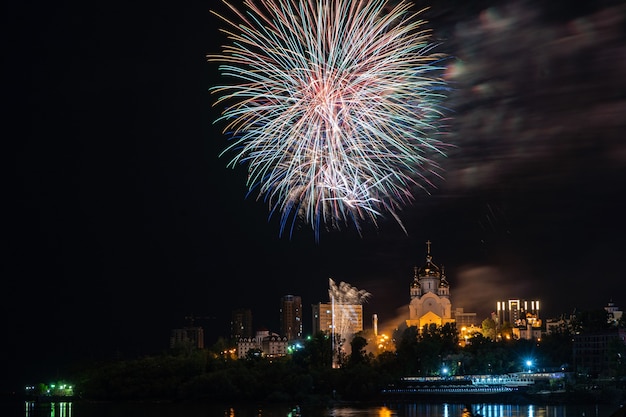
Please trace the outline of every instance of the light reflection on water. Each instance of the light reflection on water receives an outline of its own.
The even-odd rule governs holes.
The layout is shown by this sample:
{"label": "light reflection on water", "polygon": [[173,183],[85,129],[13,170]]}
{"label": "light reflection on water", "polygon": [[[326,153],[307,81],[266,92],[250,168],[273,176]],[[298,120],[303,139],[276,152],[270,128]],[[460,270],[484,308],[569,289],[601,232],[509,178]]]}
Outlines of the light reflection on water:
{"label": "light reflection on water", "polygon": [[26,401],[24,404],[24,417],[72,417],[72,410],[73,402],[59,402],[41,403],[33,401]]}
{"label": "light reflection on water", "polygon": [[[471,407],[474,414],[478,414],[483,417],[608,417],[620,407],[616,405],[529,405],[493,404],[474,404]],[[435,405],[413,404],[407,404],[405,410],[406,414],[397,414],[406,417],[462,417],[464,405],[456,404],[439,404]]]}
{"label": "light reflection on water", "polygon": [[[284,405],[254,406],[223,406],[203,404],[171,403],[109,403],[69,402],[41,403],[28,401],[24,403],[23,417],[141,417],[145,416],[160,417],[286,417],[292,407]],[[462,417],[465,405],[444,403],[434,404],[411,403],[380,405],[349,405],[333,407],[313,407],[301,406],[302,417]],[[618,409],[619,405],[521,405],[499,404],[473,404],[471,406],[473,412],[483,417],[609,417]]]}

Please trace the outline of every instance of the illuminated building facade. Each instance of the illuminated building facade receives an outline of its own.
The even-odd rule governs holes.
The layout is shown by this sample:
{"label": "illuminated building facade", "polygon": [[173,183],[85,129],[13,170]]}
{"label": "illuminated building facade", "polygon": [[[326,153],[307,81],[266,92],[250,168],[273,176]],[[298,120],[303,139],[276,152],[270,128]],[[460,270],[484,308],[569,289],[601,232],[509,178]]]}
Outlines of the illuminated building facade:
{"label": "illuminated building facade", "polygon": [[286,295],[281,298],[280,309],[280,327],[281,335],[285,337],[289,340],[297,340],[302,339],[303,330],[302,313],[302,301],[300,296],[290,295]]}
{"label": "illuminated building facade", "polygon": [[447,280],[442,266],[441,270],[433,261],[431,254],[431,242],[427,241],[427,252],[425,265],[420,268],[415,267],[413,281],[410,286],[409,318],[405,321],[408,327],[415,326],[420,329],[427,325],[434,324],[438,326],[442,326],[448,323],[454,323],[455,319],[452,316],[452,310],[450,298],[450,286]]}
{"label": "illuminated building facade", "polygon": [[510,299],[507,301],[497,301],[495,319],[497,328],[501,329],[506,322],[511,326],[513,337],[519,339],[535,340],[541,338],[542,330],[542,321],[540,318],[540,302],[537,300],[530,300]]}
{"label": "illuminated building facade", "polygon": [[320,303],[312,305],[313,329],[313,334],[321,332],[332,334],[334,328],[334,333],[338,333],[345,337],[352,335],[363,330],[363,307],[359,304],[345,304]]}
{"label": "illuminated building facade", "polygon": [[465,312],[463,308],[458,307],[454,310],[453,314],[456,324],[458,330],[462,327],[470,327],[478,325],[477,318],[477,314],[474,312]]}
{"label": "illuminated building facade", "polygon": [[281,337],[277,334],[273,333],[266,329],[261,329],[256,332],[256,336],[252,338],[240,338],[237,343],[237,354],[238,358],[245,358],[250,350],[260,351],[260,355],[264,357],[273,357],[286,355],[288,347],[288,342],[286,337]]}
{"label": "illuminated building facade", "polygon": [[623,312],[611,301],[609,301],[608,305],[604,307],[605,311],[607,311],[608,315],[608,321],[616,325],[621,319],[623,314]]}

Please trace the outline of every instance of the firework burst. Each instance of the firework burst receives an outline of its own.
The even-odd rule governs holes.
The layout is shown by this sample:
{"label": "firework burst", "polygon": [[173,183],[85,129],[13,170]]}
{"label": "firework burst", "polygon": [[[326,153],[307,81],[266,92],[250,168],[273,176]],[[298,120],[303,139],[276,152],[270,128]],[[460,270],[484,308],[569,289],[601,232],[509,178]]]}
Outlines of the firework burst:
{"label": "firework burst", "polygon": [[[362,314],[362,310],[357,311],[356,307],[360,306],[370,298],[372,294],[364,290],[360,290],[345,282],[336,283],[332,278],[329,278],[329,288],[328,292],[332,307],[332,323],[333,350],[334,354],[339,354],[343,349],[344,342],[351,340],[359,324],[359,313]],[[335,352],[335,344],[337,349]]]}
{"label": "firework burst", "polygon": [[300,222],[311,225],[318,240],[321,228],[339,229],[353,224],[360,233],[362,223],[371,222],[376,226],[378,217],[390,213],[404,229],[398,213],[401,208],[415,199],[413,188],[430,188],[432,175],[438,175],[439,167],[430,157],[434,154],[444,155],[445,144],[437,139],[444,114],[440,106],[447,88],[441,76],[443,54],[435,53],[430,33],[418,17],[421,12],[410,12],[411,3],[382,0],[245,0],[246,13],[225,2],[234,15],[232,20],[213,12],[230,27],[223,30],[230,41],[219,54],[207,56],[208,60],[218,62],[221,76],[232,82],[210,88],[218,97],[215,104],[224,108],[216,122],[225,122],[224,134],[233,142],[219,155],[234,154],[227,166],[248,165],[248,194],[255,193],[269,204],[270,216],[280,212],[280,235]]}

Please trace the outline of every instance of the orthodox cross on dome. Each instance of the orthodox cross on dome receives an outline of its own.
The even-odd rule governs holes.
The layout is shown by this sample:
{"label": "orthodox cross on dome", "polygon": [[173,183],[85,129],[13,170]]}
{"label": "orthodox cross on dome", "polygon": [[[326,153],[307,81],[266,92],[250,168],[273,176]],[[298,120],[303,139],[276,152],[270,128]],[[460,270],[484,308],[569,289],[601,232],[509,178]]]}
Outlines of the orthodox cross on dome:
{"label": "orthodox cross on dome", "polygon": [[429,264],[432,260],[432,257],[430,253],[431,247],[431,241],[429,240],[426,241],[427,247],[427,253],[426,259]]}

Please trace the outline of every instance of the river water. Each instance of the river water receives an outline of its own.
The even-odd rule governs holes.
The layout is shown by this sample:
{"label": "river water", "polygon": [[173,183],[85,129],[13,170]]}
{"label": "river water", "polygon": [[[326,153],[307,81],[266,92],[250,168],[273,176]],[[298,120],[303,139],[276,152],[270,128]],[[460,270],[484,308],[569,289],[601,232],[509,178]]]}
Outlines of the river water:
{"label": "river water", "polygon": [[[248,405],[225,405],[221,406],[205,404],[171,403],[99,403],[79,401],[78,402],[42,403],[29,402],[6,404],[0,410],[0,415],[20,417],[287,417],[293,407],[285,405],[252,406]],[[452,403],[398,403],[392,404],[345,405],[328,407],[301,407],[301,417],[462,417],[465,405]],[[604,404],[594,405],[524,405],[475,403],[470,405],[474,412],[484,417],[611,417],[621,406]]]}

